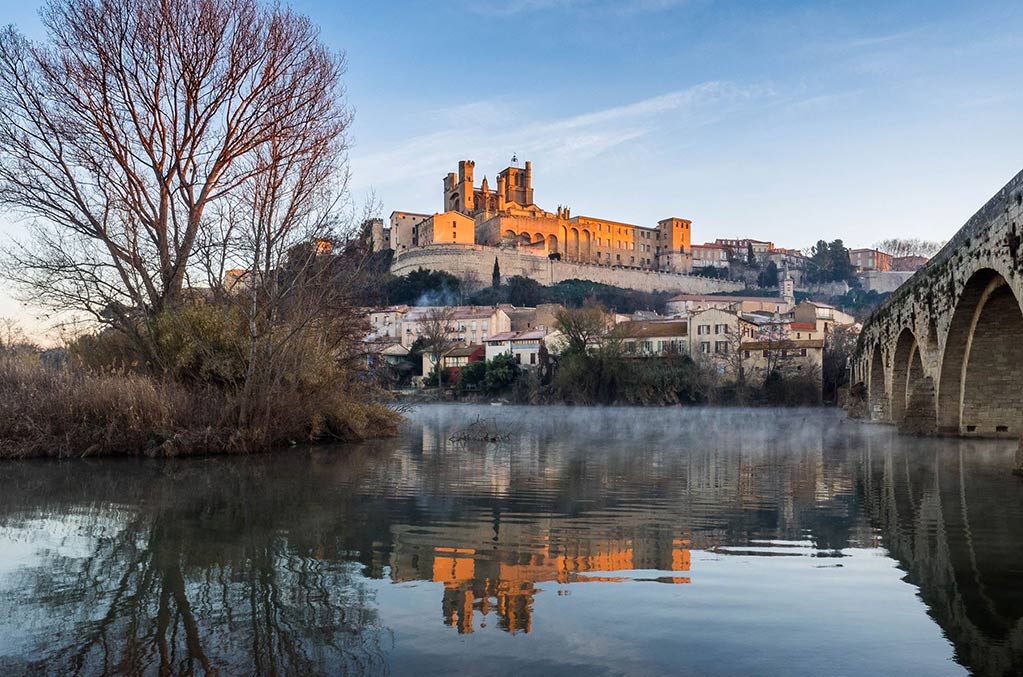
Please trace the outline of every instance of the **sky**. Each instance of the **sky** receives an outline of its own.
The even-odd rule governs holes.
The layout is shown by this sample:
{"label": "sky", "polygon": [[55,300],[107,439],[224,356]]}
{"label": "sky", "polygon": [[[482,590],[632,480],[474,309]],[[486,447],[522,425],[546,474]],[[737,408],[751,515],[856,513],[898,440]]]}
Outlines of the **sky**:
{"label": "sky", "polygon": [[[353,194],[358,201],[377,199],[385,217],[393,210],[434,212],[442,209],[441,180],[462,159],[475,159],[477,180],[494,177],[513,157],[532,161],[536,202],[543,208],[569,205],[573,212],[650,226],[668,215],[691,219],[694,243],[722,237],[751,237],[801,249],[821,239],[841,238],[850,247],[868,246],[891,236],[946,240],[1023,166],[1023,2],[820,2],[681,0],[457,0],[440,2],[297,0],[290,5],[320,25],[324,42],[347,55],[347,96],[355,114],[349,141]],[[0,0],[0,22],[13,22],[32,38],[42,38],[37,0]],[[0,315],[20,313],[9,292],[0,291]],[[5,237],[20,230],[8,220],[0,222]]]}

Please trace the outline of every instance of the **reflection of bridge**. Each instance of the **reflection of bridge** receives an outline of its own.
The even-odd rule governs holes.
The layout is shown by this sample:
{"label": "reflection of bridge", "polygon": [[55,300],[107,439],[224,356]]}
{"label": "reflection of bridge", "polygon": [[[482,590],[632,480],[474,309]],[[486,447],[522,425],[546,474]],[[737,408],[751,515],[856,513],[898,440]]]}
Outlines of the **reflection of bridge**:
{"label": "reflection of bridge", "polygon": [[920,596],[947,637],[956,646],[956,660],[977,675],[1018,675],[1023,661],[1023,590],[1017,568],[1023,551],[1021,533],[1023,501],[1016,479],[1006,471],[1012,462],[1012,454],[1006,450],[996,451],[983,442],[906,440],[892,437],[865,437],[857,475],[866,507],[892,557],[900,562],[909,582],[920,587]]}
{"label": "reflection of bridge", "polygon": [[1019,437],[1023,431],[1023,284],[1023,250],[1020,246],[1023,229],[1023,171],[981,208],[928,264],[903,285],[866,321],[853,365],[853,382],[864,384],[871,419],[895,423],[909,432],[987,437]]}

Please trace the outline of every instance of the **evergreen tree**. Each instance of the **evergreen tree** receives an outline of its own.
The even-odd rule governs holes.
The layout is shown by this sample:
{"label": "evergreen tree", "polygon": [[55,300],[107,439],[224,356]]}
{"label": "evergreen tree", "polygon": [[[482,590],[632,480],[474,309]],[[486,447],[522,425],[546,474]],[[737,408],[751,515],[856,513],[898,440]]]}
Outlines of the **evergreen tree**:
{"label": "evergreen tree", "polygon": [[837,239],[829,244],[829,253],[831,261],[832,281],[844,281],[853,278],[855,271],[850,259],[848,250],[841,239]]}
{"label": "evergreen tree", "polygon": [[539,381],[542,386],[550,385],[552,373],[552,366],[551,357],[544,340],[541,340],[539,345],[538,354],[538,375]]}
{"label": "evergreen tree", "polygon": [[501,283],[501,276],[498,258],[495,257],[492,275],[492,288],[498,288]]}
{"label": "evergreen tree", "polygon": [[819,240],[811,249],[811,254],[809,258],[811,267],[807,275],[810,280],[816,282],[826,282],[831,281],[832,269],[832,260],[828,243],[823,240]]}
{"label": "evergreen tree", "polygon": [[779,271],[777,265],[774,261],[768,261],[761,271],[758,276],[758,283],[760,287],[767,288],[772,288],[779,284]]}
{"label": "evergreen tree", "polygon": [[751,241],[747,245],[747,263],[751,266],[755,265],[757,261],[753,248]]}
{"label": "evergreen tree", "polygon": [[807,275],[811,281],[822,282],[829,282],[850,280],[854,275],[855,270],[851,263],[848,250],[841,239],[837,239],[830,243],[823,240],[818,241],[812,248],[810,258],[811,268]]}

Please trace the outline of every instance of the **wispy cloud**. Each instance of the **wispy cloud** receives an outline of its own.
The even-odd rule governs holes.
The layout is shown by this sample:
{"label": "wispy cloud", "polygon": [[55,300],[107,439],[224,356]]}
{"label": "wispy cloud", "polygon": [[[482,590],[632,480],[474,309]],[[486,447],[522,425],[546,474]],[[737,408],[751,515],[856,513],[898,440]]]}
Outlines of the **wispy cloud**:
{"label": "wispy cloud", "polygon": [[773,97],[775,92],[768,86],[740,86],[730,82],[712,81],[616,106],[540,121],[528,121],[533,116],[526,107],[507,102],[479,101],[435,112],[428,116],[439,124],[436,131],[408,139],[389,149],[352,156],[356,185],[381,187],[391,183],[441,176],[450,170],[454,161],[464,156],[474,157],[482,167],[503,167],[514,151],[522,157],[541,158],[546,168],[568,168],[583,164],[610,150],[656,133],[670,139],[680,137],[731,113]]}
{"label": "wispy cloud", "polygon": [[467,4],[466,8],[478,14],[504,17],[520,14],[559,11],[563,12],[570,11],[576,13],[612,15],[625,15],[664,11],[691,4],[693,0],[477,0]]}

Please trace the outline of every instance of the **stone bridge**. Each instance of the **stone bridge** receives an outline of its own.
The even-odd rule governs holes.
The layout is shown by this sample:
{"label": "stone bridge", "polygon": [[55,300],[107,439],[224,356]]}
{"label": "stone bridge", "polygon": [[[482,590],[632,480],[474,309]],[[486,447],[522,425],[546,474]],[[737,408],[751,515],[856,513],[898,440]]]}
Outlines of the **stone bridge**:
{"label": "stone bridge", "polygon": [[870,419],[897,424],[904,431],[925,434],[1018,438],[1023,434],[1023,253],[1023,171],[982,207],[929,263],[897,289],[865,323],[852,364],[852,381],[865,396]]}

